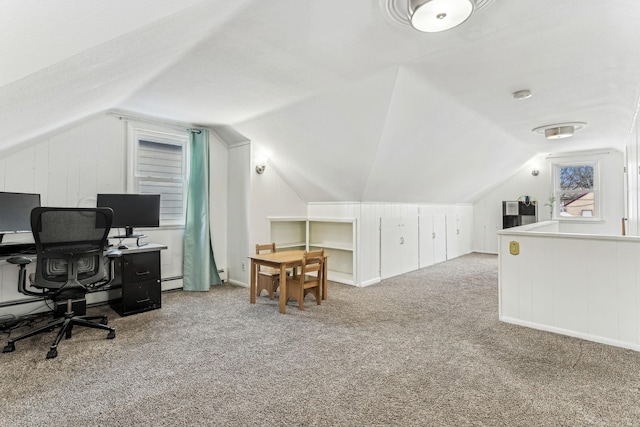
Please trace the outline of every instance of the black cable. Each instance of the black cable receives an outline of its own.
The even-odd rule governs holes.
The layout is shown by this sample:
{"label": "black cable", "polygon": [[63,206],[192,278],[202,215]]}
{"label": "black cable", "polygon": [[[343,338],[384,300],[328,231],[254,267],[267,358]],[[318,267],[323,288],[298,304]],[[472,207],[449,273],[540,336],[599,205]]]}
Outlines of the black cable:
{"label": "black cable", "polygon": [[5,338],[9,338],[14,330],[15,330],[27,327],[32,328],[36,325],[45,321],[48,321],[51,313],[47,312],[40,312],[38,313],[23,315],[18,317],[11,315],[1,323],[0,328],[0,332],[5,335]]}

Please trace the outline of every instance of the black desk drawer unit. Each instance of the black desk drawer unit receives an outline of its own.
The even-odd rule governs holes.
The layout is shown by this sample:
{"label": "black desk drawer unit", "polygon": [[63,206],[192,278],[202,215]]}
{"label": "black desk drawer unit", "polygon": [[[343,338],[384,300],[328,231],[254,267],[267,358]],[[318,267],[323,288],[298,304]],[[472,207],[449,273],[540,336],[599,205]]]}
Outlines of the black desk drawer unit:
{"label": "black desk drawer unit", "polygon": [[122,316],[138,313],[150,310],[161,308],[160,257],[160,251],[152,251],[150,252],[145,252],[126,254],[121,257],[119,270],[117,264],[116,282],[121,278],[122,288],[122,298],[112,302],[113,308]]}

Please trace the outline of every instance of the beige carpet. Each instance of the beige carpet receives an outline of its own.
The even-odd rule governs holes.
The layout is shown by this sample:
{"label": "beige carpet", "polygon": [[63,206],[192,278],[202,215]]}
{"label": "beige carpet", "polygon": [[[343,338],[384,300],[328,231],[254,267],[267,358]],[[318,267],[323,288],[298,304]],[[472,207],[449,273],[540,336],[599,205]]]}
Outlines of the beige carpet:
{"label": "beige carpet", "polygon": [[93,312],[107,312],[118,333],[115,340],[106,340],[102,331],[76,329],[72,339],[61,342],[57,359],[45,360],[45,353],[54,333],[17,343],[14,353],[0,354],[0,426],[462,426],[531,426],[640,425],[640,353],[506,324],[497,321],[497,257],[473,254],[363,288],[329,283],[329,300],[318,307],[308,295],[304,313],[291,304],[285,316],[277,313],[277,303],[262,296],[255,305],[249,304],[248,289],[224,285],[205,293],[174,292],[163,295],[163,309],[122,318],[106,307],[96,307]]}

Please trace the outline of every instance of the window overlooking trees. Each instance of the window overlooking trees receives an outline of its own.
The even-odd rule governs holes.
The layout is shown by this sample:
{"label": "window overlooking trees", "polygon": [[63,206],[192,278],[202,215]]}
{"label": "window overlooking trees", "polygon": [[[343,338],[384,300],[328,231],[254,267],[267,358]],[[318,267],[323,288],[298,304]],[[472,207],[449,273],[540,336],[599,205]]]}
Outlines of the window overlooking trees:
{"label": "window overlooking trees", "polygon": [[599,217],[598,202],[599,204],[597,180],[597,164],[593,163],[575,164],[567,165],[557,164],[555,167],[555,189],[554,193],[556,204],[554,212],[554,216],[558,219],[579,218],[583,219],[588,218],[593,219]]}

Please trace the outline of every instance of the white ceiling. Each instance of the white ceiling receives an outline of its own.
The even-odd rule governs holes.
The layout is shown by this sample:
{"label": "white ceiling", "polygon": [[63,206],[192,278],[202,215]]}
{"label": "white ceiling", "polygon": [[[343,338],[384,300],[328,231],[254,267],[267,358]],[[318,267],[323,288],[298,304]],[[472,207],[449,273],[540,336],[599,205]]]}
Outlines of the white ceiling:
{"label": "white ceiling", "polygon": [[[640,2],[633,0],[490,0],[460,27],[438,34],[420,33],[391,19],[385,11],[387,0],[192,0],[82,1],[9,0],[0,2],[0,151],[96,113],[113,109],[206,126],[228,126],[250,139],[302,198],[311,201],[470,202],[488,188],[506,178],[537,153],[609,147],[625,150],[640,93]],[[537,126],[568,121],[583,121],[589,124],[570,139],[551,143],[530,131]],[[510,95],[520,89],[531,89],[534,97],[520,102]]]}

